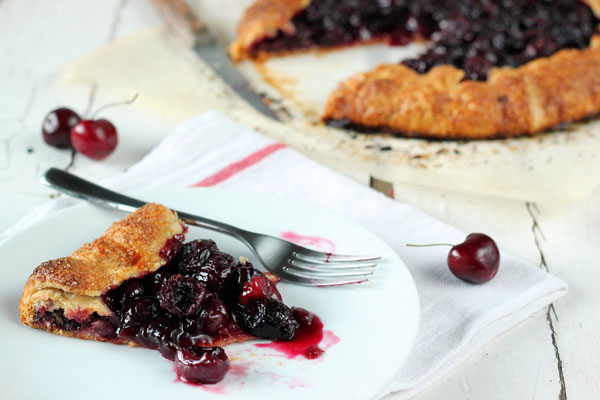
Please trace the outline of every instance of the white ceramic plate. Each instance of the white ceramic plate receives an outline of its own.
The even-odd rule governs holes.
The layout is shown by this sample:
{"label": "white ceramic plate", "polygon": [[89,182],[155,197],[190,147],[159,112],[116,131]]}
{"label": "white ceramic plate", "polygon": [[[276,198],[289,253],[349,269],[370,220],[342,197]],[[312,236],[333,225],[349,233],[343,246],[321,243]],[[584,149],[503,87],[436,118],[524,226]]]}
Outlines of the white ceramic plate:
{"label": "white ceramic plate", "polygon": [[[227,393],[243,399],[369,399],[376,395],[394,375],[406,359],[413,345],[419,322],[419,306],[417,292],[409,272],[394,251],[374,235],[353,222],[319,208],[264,194],[210,189],[144,192],[139,197],[257,231],[274,235],[289,232],[328,239],[333,243],[322,241],[326,247],[333,244],[336,252],[344,254],[379,254],[383,258],[376,269],[375,279],[366,284],[332,288],[313,288],[283,283],[278,286],[287,304],[307,308],[321,317],[327,331],[324,356],[316,360],[289,359],[272,349],[255,347],[256,342],[234,345],[226,348],[233,367],[223,382],[213,386],[199,387],[177,382],[173,366],[156,351],[62,337],[26,327],[19,322],[18,304],[24,284],[32,270],[43,261],[70,254],[82,244],[102,234],[111,223],[123,217],[123,213],[84,204],[67,209],[37,223],[0,246],[0,264],[2,271],[0,282],[0,357],[1,397],[9,399],[39,398],[52,399],[78,398],[95,399],[117,398],[122,399],[178,399],[221,398]],[[213,238],[221,249],[237,257],[243,255],[258,265],[243,245],[225,236],[191,227],[187,238]],[[331,346],[336,336],[340,342]]]}

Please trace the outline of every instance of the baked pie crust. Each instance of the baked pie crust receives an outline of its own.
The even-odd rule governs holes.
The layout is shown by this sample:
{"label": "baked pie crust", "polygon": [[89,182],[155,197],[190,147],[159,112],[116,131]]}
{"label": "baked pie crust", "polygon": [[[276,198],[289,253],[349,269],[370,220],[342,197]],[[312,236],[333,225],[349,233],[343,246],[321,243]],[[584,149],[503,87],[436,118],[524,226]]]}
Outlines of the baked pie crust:
{"label": "baked pie crust", "polygon": [[[549,57],[538,58],[521,66],[492,68],[485,81],[466,80],[464,71],[449,65],[438,66],[423,75],[403,65],[381,65],[373,71],[359,74],[343,81],[328,99],[323,116],[323,121],[364,130],[381,130],[404,136],[437,139],[489,139],[532,135],[562,123],[573,122],[600,113],[600,34],[592,36],[589,48],[560,50]],[[310,4],[310,0],[257,0],[247,11],[239,25],[237,38],[229,49],[234,60],[271,57],[273,53],[251,54],[252,45],[266,38],[273,37],[279,32],[295,32],[291,19]],[[585,0],[597,16],[600,16],[600,0]]]}
{"label": "baked pie crust", "polygon": [[[254,43],[262,39],[275,36],[279,31],[288,32],[293,32],[295,28],[290,20],[299,12],[304,9],[310,4],[311,0],[258,0],[247,9],[238,27],[237,39],[230,46],[230,53],[233,59],[237,61],[248,58],[251,58],[250,49]],[[268,57],[268,54],[262,54],[263,57]]]}
{"label": "baked pie crust", "polygon": [[357,75],[343,82],[329,97],[325,107],[324,120],[348,120],[357,126],[377,128],[411,137],[421,137],[441,139],[487,139],[531,135],[548,129],[561,123],[580,120],[600,112],[600,35],[593,39],[590,48],[583,50],[562,50],[548,58],[540,58],[518,68],[493,68],[486,82],[464,80],[464,71],[448,65],[434,67],[430,72],[422,75],[403,65],[383,65],[370,72]]}
{"label": "baked pie crust", "polygon": [[[99,238],[75,251],[71,256],[45,262],[36,268],[26,283],[19,307],[22,321],[26,325],[66,336],[75,336],[83,339],[106,340],[101,336],[94,335],[87,331],[78,330],[72,331],[64,330],[50,324],[40,323],[35,319],[40,308],[47,311],[63,310],[66,318],[80,321],[95,313],[102,317],[109,317],[114,315],[102,298],[103,294],[132,278],[141,277],[156,271],[168,261],[161,254],[161,250],[173,239],[184,234],[184,226],[175,213],[162,205],[148,204],[114,224]],[[116,342],[126,342],[121,339]]]}

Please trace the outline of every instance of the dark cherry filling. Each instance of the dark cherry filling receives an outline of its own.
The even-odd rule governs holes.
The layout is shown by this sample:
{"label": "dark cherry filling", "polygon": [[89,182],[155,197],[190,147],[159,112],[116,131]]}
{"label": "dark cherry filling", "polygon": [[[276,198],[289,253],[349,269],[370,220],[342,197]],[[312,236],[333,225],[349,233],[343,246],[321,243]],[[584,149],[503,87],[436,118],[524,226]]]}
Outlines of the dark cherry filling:
{"label": "dark cherry filling", "polygon": [[50,311],[45,309],[38,309],[36,313],[35,322],[43,325],[47,324],[65,331],[74,332],[79,331],[86,332],[94,336],[99,336],[107,340],[117,339],[117,322],[114,318],[100,316],[96,313],[92,314],[79,322],[76,320],[65,317],[63,309],[58,309]]}
{"label": "dark cherry filling", "polygon": [[185,234],[187,231],[187,227],[184,227],[184,231],[180,234],[174,235],[172,238],[168,239],[165,245],[160,251],[159,254],[163,259],[168,261],[172,259],[179,249],[183,244],[185,238]]}
{"label": "dark cherry filling", "polygon": [[229,361],[224,351],[219,345],[252,337],[284,341],[292,340],[299,325],[292,310],[281,301],[281,296],[272,281],[249,263],[236,263],[230,255],[220,251],[212,240],[202,240],[180,245],[169,263],[157,271],[142,278],[131,279],[103,295],[103,300],[114,313],[113,317],[101,317],[95,313],[79,321],[66,318],[62,310],[47,311],[43,309],[38,310],[37,322],[50,325],[68,331],[86,332],[107,341],[118,343],[132,342],[140,346],[158,350],[166,358],[174,362],[181,377],[194,383],[215,383],[223,378],[229,366]]}
{"label": "dark cherry filling", "polygon": [[598,21],[589,7],[581,1],[573,0],[510,0],[494,1],[472,0],[456,0],[452,9],[442,9],[433,16],[439,29],[430,36],[434,46],[427,52],[416,59],[404,61],[404,64],[422,73],[429,71],[432,67],[442,64],[450,64],[465,70],[467,78],[473,80],[485,80],[491,67],[505,66],[518,67],[537,58],[550,56],[559,50],[567,48],[581,49],[589,46],[590,40],[596,29]]}
{"label": "dark cherry filling", "polygon": [[418,58],[407,60],[402,63],[422,74],[437,65],[450,64],[466,71],[466,79],[484,81],[491,67],[508,66],[517,67],[537,58],[550,56],[561,49],[568,48],[580,49],[589,46],[591,37],[597,30],[598,21],[589,6],[578,0],[439,0],[419,1],[397,0],[313,0],[308,7],[291,20],[296,28],[295,34],[280,32],[277,36],[257,41],[251,49],[251,54],[256,55],[261,52],[277,52],[314,47],[331,47],[384,38],[394,45],[404,45],[417,39],[430,39],[434,46]]}
{"label": "dark cherry filling", "polygon": [[437,26],[429,17],[435,9],[429,4],[414,1],[382,0],[378,1],[368,0],[312,0],[308,7],[296,15],[292,20],[296,29],[294,34],[279,32],[277,36],[259,41],[251,48],[251,54],[255,55],[261,52],[277,52],[314,47],[332,47],[386,38],[394,45],[404,45],[416,39],[428,38],[435,30]]}

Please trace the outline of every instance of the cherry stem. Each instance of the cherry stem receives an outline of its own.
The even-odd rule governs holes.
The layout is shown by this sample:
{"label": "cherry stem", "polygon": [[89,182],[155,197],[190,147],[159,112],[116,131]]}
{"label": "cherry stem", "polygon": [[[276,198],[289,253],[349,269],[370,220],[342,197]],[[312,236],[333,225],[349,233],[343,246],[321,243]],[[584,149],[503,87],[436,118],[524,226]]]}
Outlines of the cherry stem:
{"label": "cherry stem", "polygon": [[448,246],[452,247],[454,246],[453,244],[441,243],[439,244],[406,244],[407,247],[427,247],[444,246]]}
{"label": "cherry stem", "polygon": [[95,118],[100,112],[112,107],[116,106],[132,104],[137,98],[139,94],[135,92],[135,95],[130,99],[126,101],[123,101],[111,103],[105,105],[101,107],[97,110],[95,112],[90,119],[94,120]]}

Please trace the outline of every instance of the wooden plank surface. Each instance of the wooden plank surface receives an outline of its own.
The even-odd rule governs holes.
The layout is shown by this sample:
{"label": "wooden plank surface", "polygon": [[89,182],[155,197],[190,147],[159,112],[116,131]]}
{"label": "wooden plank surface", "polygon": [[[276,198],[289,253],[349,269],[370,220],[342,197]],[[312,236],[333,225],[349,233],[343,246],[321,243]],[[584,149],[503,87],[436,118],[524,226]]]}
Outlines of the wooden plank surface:
{"label": "wooden plank surface", "polygon": [[[396,199],[408,202],[464,230],[486,232],[496,239],[503,248],[534,262],[564,279],[571,285],[571,292],[552,309],[540,311],[522,324],[500,336],[416,399],[594,399],[600,392],[600,315],[596,310],[600,301],[600,267],[600,191],[587,201],[565,210],[538,209],[534,204],[475,196],[405,185],[396,185]],[[7,229],[30,210],[48,200],[54,194],[38,184],[38,175],[49,166],[68,168],[82,175],[96,179],[117,173],[143,157],[173,125],[133,107],[114,108],[103,114],[115,122],[120,132],[120,144],[115,154],[103,162],[97,162],[46,146],[41,139],[40,126],[46,112],[58,106],[69,105],[81,113],[117,99],[114,94],[92,84],[56,89],[53,79],[61,66],[73,59],[123,36],[160,23],[159,18],[147,0],[54,0],[0,0],[0,165],[0,205],[5,212],[0,213],[0,232]],[[336,164],[335,168],[343,169],[344,165]]]}

